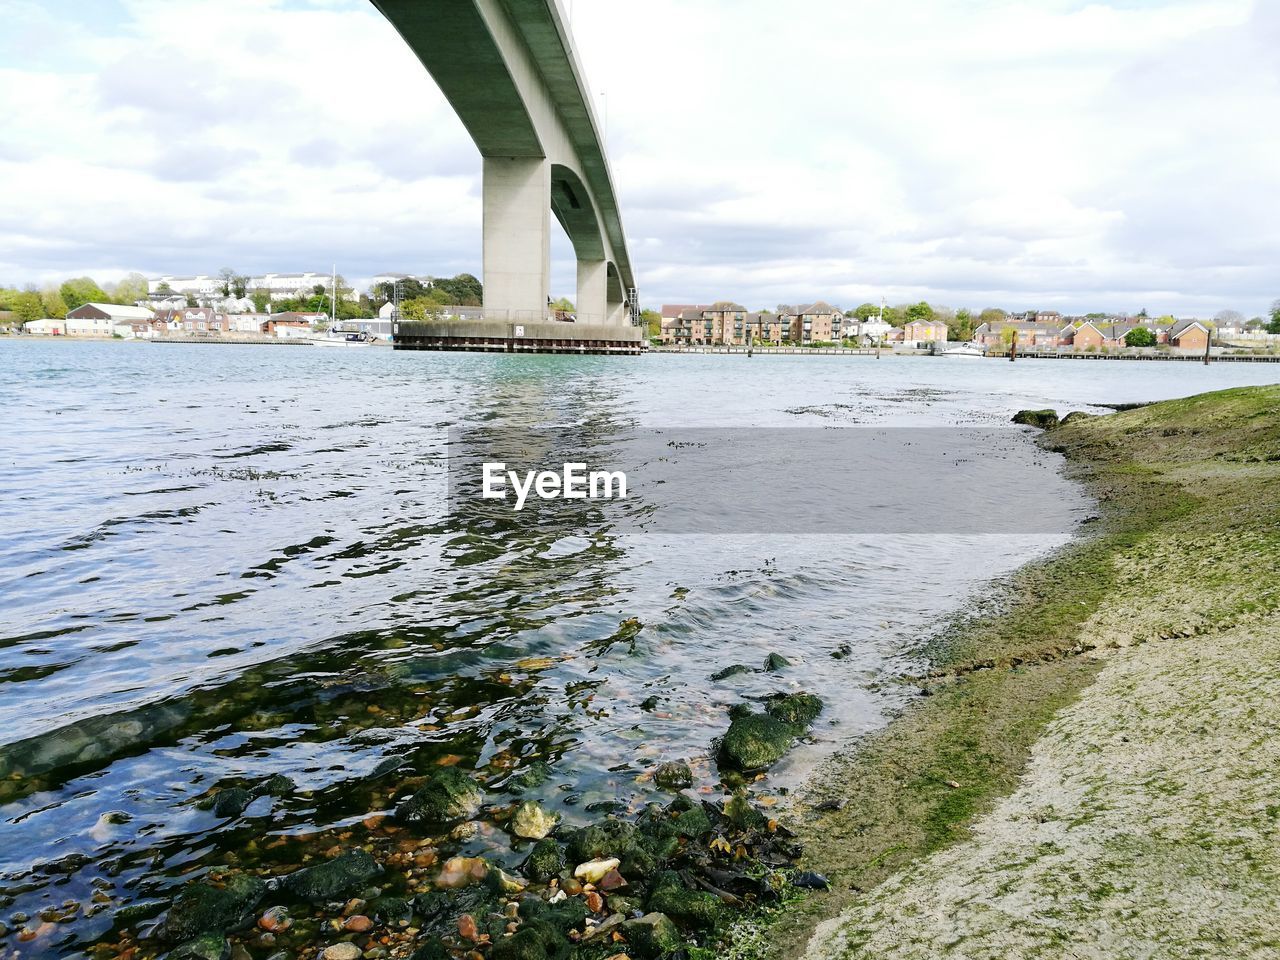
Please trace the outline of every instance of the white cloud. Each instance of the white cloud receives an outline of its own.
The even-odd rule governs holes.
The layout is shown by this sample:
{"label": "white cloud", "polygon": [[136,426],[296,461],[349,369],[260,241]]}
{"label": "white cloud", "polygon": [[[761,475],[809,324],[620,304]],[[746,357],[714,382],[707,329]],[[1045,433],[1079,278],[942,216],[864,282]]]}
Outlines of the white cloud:
{"label": "white cloud", "polygon": [[[608,124],[611,160],[645,301],[733,298],[755,305],[806,300],[931,299],[956,306],[1138,308],[1208,313],[1229,305],[1255,314],[1280,293],[1279,166],[1280,10],[1247,0],[927,0],[889,5],[880,0],[702,0],[573,0],[573,30]],[[0,42],[0,98],[7,130],[0,152],[0,281],[17,282],[90,272],[105,280],[134,268],[149,272],[324,269],[334,260],[350,278],[402,267],[443,274],[480,268],[479,157],[446,102],[395,33],[364,0],[120,0],[85,18],[70,0],[15,0]],[[556,236],[556,292],[572,293],[571,247]]]}

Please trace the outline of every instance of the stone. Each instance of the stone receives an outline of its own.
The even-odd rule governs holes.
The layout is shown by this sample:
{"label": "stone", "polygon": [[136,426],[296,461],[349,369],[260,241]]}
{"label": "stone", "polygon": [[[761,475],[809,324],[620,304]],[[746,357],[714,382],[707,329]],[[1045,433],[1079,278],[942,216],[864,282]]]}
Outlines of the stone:
{"label": "stone", "polygon": [[795,728],[766,714],[759,714],[748,711],[737,711],[719,747],[718,759],[721,766],[732,770],[747,771],[765,768],[780,760],[791,744],[796,732]]}
{"label": "stone", "polygon": [[593,860],[579,865],[574,869],[574,877],[588,883],[598,883],[611,871],[616,870],[620,865],[620,861],[615,858]]}
{"label": "stone", "polygon": [[677,928],[670,918],[660,913],[650,913],[638,919],[628,921],[621,925],[620,931],[635,955],[643,960],[655,960],[680,949],[684,944]]}
{"label": "stone", "polygon": [[796,727],[808,728],[820,714],[824,706],[821,699],[807,692],[772,697],[766,705],[766,712],[775,719]]}
{"label": "stone", "polygon": [[685,810],[675,817],[671,824],[677,836],[689,839],[698,839],[711,833],[713,828],[711,821],[700,803]]}
{"label": "stone", "polygon": [[371,880],[382,873],[382,867],[365,850],[357,849],[324,863],[301,869],[284,877],[281,883],[282,888],[297,898],[315,903],[320,903],[345,899],[361,892]]}
{"label": "stone", "polygon": [[722,681],[738,675],[756,672],[751,667],[741,664],[733,664],[711,675],[710,679],[714,682]]}
{"label": "stone", "polygon": [[362,953],[361,949],[353,943],[346,942],[333,944],[325,948],[320,955],[321,960],[360,960]]}
{"label": "stone", "polygon": [[256,798],[249,790],[242,788],[230,788],[218,791],[214,796],[209,807],[214,816],[225,819],[238,818]]}
{"label": "stone", "polygon": [[264,931],[271,933],[279,933],[289,929],[292,925],[292,920],[287,909],[282,906],[276,906],[264,912],[257,922],[257,926]]}
{"label": "stone", "polygon": [[821,874],[811,871],[804,871],[795,875],[791,881],[792,885],[801,889],[824,890],[830,890],[830,883],[826,877]]}
{"label": "stone", "polygon": [[463,914],[458,918],[457,925],[458,934],[462,939],[474,942],[479,939],[479,933],[475,918],[468,914]]}
{"label": "stone", "polygon": [[441,940],[433,936],[420,946],[411,956],[410,960],[451,960],[452,955]]}
{"label": "stone", "polygon": [[611,892],[622,888],[629,885],[617,869],[612,869],[605,874],[600,880],[598,884],[600,890],[607,892]]}
{"label": "stone", "polygon": [[487,862],[482,858],[474,858],[454,857],[445,862],[441,873],[436,881],[437,886],[447,889],[459,889],[484,880],[488,876],[489,870]]}
{"label": "stone", "polygon": [[559,822],[559,816],[546,812],[536,801],[526,800],[519,805],[512,817],[510,826],[512,832],[518,837],[531,840],[541,840],[547,837]]}
{"label": "stone", "polygon": [[512,936],[499,939],[494,944],[489,956],[491,960],[545,960],[552,955],[559,955],[565,942],[562,936],[551,924],[540,921],[533,921],[526,924]]}
{"label": "stone", "polygon": [[1047,410],[1023,410],[1016,413],[1012,419],[1012,423],[1047,429],[1058,425],[1059,419],[1055,411]]}
{"label": "stone", "polygon": [[605,903],[603,896],[599,892],[593,891],[587,894],[584,899],[587,909],[593,913],[599,913],[603,911]]}
{"label": "stone", "polygon": [[765,825],[767,818],[752,804],[744,791],[738,791],[724,803],[723,811],[726,818],[731,824],[742,829],[757,829]]}
{"label": "stone", "polygon": [[221,888],[202,882],[193,884],[184,889],[174,902],[160,927],[160,936],[169,942],[176,943],[191,940],[199,935],[211,932],[223,933],[252,922],[253,911],[266,892],[266,886],[261,880],[245,875],[236,875],[227,879]]}
{"label": "stone", "polygon": [[620,857],[635,846],[636,827],[630,823],[612,818],[608,818],[583,828],[574,834],[569,842],[568,854],[576,862],[599,858]]}
{"label": "stone", "polygon": [[1094,415],[1081,411],[1072,411],[1062,418],[1061,423],[1065,425],[1078,421],[1093,419]]}
{"label": "stone", "polygon": [[783,656],[775,652],[771,652],[765,660],[763,669],[767,672],[779,672],[791,666],[792,662]]}
{"label": "stone", "polygon": [[230,945],[222,934],[217,932],[209,932],[187,941],[174,948],[167,956],[173,960],[228,960],[231,954]]}
{"label": "stone", "polygon": [[693,783],[693,773],[688,764],[682,761],[671,761],[659,765],[654,772],[654,781],[657,786],[664,789],[677,791],[691,787]]}
{"label": "stone", "polygon": [[720,922],[723,912],[722,904],[718,897],[706,892],[689,890],[675,873],[669,871],[662,874],[657,880],[647,902],[650,913],[664,914],[689,926],[702,930],[711,930]]}
{"label": "stone", "polygon": [[566,868],[566,859],[563,849],[555,840],[548,838],[539,842],[534,846],[522,867],[522,872],[533,881],[540,882],[547,882]]}
{"label": "stone", "polygon": [[296,785],[292,779],[282,774],[275,774],[255,787],[253,791],[255,796],[270,796],[278,798],[286,796],[296,791]]}
{"label": "stone", "polygon": [[395,812],[396,819],[404,823],[441,824],[470,819],[479,811],[483,801],[483,792],[478,784],[463,772],[451,767],[445,767],[433,772],[430,780],[410,797],[398,805]]}
{"label": "stone", "polygon": [[366,916],[357,914],[347,918],[343,923],[342,928],[344,931],[357,933],[365,933],[372,929],[374,925],[373,920]]}

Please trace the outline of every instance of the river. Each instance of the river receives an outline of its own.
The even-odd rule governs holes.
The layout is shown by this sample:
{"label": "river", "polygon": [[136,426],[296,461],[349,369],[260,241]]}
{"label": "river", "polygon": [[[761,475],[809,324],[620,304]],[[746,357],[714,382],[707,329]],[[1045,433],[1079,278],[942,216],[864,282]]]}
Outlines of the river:
{"label": "river", "polygon": [[[961,360],[931,358],[672,356],[629,358],[438,355],[354,350],[37,341],[0,338],[0,459],[6,478],[0,508],[0,949],[19,926],[41,928],[22,955],[69,955],[107,934],[122,905],[159,902],[210,865],[269,857],[259,837],[311,837],[387,809],[398,772],[446,764],[473,772],[493,791],[537,768],[551,775],[530,793],[574,823],[605,810],[634,810],[652,788],[647,775],[662,759],[690,760],[698,789],[714,794],[718,778],[710,750],[733,704],[781,690],[809,690],[828,704],[815,733],[755,787],[763,793],[793,788],[822,756],[881,724],[911,691],[887,680],[918,665],[922,643],[949,617],[989,595],[992,582],[1065,540],[1065,535],[643,534],[601,526],[510,538],[464,525],[446,509],[445,466],[450,428],[559,425],[593,437],[629,428],[1003,427],[1021,407],[1104,412],[1097,404],[1147,401],[1278,379],[1275,365]],[[1056,463],[1019,431],[1010,441],[1035,474],[1046,509],[1068,530],[1090,511]],[[240,818],[222,819],[197,804],[214,787],[254,783],[279,772],[296,784],[285,798],[259,797]],[[517,861],[497,830],[456,839],[457,851]],[[792,661],[787,669],[710,679],[734,662],[759,667],[772,652]],[[806,489],[803,477],[754,509],[780,512]],[[855,512],[864,493],[853,481],[829,509]],[[938,476],[936,509],[967,494]]]}

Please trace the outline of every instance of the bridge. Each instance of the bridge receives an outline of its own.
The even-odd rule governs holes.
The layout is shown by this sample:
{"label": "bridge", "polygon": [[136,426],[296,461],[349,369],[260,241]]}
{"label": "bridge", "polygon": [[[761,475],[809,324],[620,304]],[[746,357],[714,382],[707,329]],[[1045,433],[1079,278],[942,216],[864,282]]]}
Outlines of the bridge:
{"label": "bridge", "polygon": [[[494,325],[506,324],[509,340],[552,328],[556,339],[639,342],[633,321],[635,281],[603,140],[590,93],[559,0],[372,0],[431,74],[475,142],[483,161],[483,272],[485,321],[494,337],[472,324],[470,340],[501,340]],[[553,211],[572,243],[577,262],[576,324],[549,323],[551,215]]]}

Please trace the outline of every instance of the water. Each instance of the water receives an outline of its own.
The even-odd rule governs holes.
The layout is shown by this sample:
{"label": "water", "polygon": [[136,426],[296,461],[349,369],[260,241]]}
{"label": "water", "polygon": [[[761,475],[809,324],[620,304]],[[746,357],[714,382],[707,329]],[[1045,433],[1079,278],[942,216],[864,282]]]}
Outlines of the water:
{"label": "water", "polygon": [[[513,538],[463,526],[444,511],[446,432],[450,427],[567,425],[601,444],[628,427],[1003,425],[1017,408],[1097,409],[1090,404],[1151,400],[1278,378],[1277,366],[850,358],[653,356],[638,358],[499,357],[273,348],[0,340],[0,455],[6,490],[0,505],[0,922],[66,904],[67,922],[26,921],[40,936],[20,946],[23,955],[64,955],[109,934],[119,906],[157,901],[211,865],[230,862],[297,863],[298,843],[323,843],[393,805],[403,780],[443,762],[477,773],[496,798],[509,782],[547,763],[551,778],[527,792],[576,822],[609,808],[634,809],[651,790],[646,774],[661,759],[690,759],[703,792],[719,792],[709,743],[726,728],[729,705],[780,690],[809,689],[829,704],[812,741],[793,751],[758,790],[793,787],[826,751],[881,724],[905,694],[886,679],[916,666],[920,643],[939,621],[1016,566],[1062,541],[1060,537],[622,536],[603,526]],[[288,797],[258,799],[240,819],[224,822],[196,805],[214,787],[256,783],[281,772],[298,785]],[[1021,453],[1039,466],[1045,501],[1070,521],[1090,506],[1026,440]],[[503,834],[487,828],[450,848],[516,862]],[[731,662],[758,666],[774,650],[796,662],[790,670],[709,680]],[[938,478],[939,500],[966,495]],[[857,509],[855,486],[833,509]]]}

